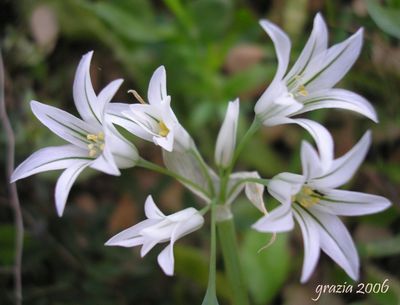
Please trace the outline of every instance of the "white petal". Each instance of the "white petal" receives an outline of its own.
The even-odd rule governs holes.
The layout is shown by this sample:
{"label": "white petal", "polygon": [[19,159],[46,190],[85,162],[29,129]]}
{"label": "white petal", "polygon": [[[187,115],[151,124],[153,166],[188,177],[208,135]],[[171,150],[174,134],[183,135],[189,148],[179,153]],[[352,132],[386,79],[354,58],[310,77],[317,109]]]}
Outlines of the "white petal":
{"label": "white petal", "polygon": [[359,257],[353,241],[348,231],[338,217],[336,216],[323,213],[311,208],[310,210],[318,223],[319,229],[321,249],[337,263],[352,279],[357,280],[359,276]]}
{"label": "white petal", "polygon": [[372,120],[377,123],[378,121],[377,115],[373,107],[366,99],[359,95],[350,91],[342,89],[327,89],[325,90],[320,90],[312,93],[306,97],[302,99],[303,104],[304,102],[304,107],[296,112],[296,114],[300,114],[317,109],[330,108],[334,108],[350,110],[358,113]]}
{"label": "white petal", "polygon": [[363,30],[361,29],[346,40],[333,46],[324,52],[321,53],[311,61],[303,76],[304,84],[309,92],[317,91],[323,89],[331,88],[339,81],[340,81],[352,66],[359,55],[361,50],[363,35]]}
{"label": "white petal", "polygon": [[157,258],[159,264],[165,274],[169,276],[173,276],[174,272],[174,262],[173,245],[172,240],[171,242],[168,246],[164,248]]}
{"label": "white petal", "polygon": [[291,211],[291,204],[292,203],[288,202],[276,208],[271,212],[267,215],[264,216],[260,219],[254,224],[253,223],[252,228],[260,232],[283,232],[292,230],[294,226],[293,215]]}
{"label": "white petal", "polygon": [[313,208],[325,213],[337,215],[354,216],[372,214],[382,211],[389,207],[391,204],[389,200],[383,197],[375,195],[343,190],[321,189],[323,190],[319,190],[323,195],[323,199],[316,205]]}
{"label": "white petal", "polygon": [[154,240],[148,239],[144,237],[143,240],[143,245],[140,251],[141,258],[142,257],[143,257],[157,245],[158,242],[159,244],[159,240]]}
{"label": "white petal", "polygon": [[[298,193],[303,186],[305,182],[304,176],[285,172],[277,175],[272,178],[268,185],[268,190],[272,196],[282,203],[290,201],[292,196]],[[280,182],[284,182],[283,184]]]}
{"label": "white petal", "polygon": [[69,144],[61,146],[43,148],[34,153],[18,166],[14,171],[11,177],[11,182],[24,178],[37,173],[53,170],[57,170],[67,168],[78,162],[86,160],[88,162],[92,160],[92,159],[88,157],[88,151]]}
{"label": "white petal", "polygon": [[267,33],[271,38],[273,42],[277,56],[278,60],[278,67],[273,80],[257,102],[255,106],[255,112],[258,116],[263,118],[264,116],[268,115],[269,109],[274,100],[283,94],[284,96],[287,92],[286,85],[282,81],[283,77],[286,71],[288,66],[291,48],[291,43],[288,37],[279,27],[272,23],[266,20],[261,20],[260,24]]}
{"label": "white petal", "polygon": [[327,49],[328,37],[327,28],[325,23],[320,13],[317,13],[314,19],[313,29],[311,34],[304,48],[296,62],[293,67],[284,79],[288,80],[293,77],[297,75],[301,75],[313,57],[314,57]]}
{"label": "white petal", "polygon": [[103,150],[101,154],[90,164],[90,167],[99,171],[103,172],[107,174],[116,176],[120,175],[120,172],[116,164],[111,152],[109,145],[108,146],[106,142]]}
{"label": "white petal", "polygon": [[122,79],[118,79],[111,82],[105,87],[102,90],[97,97],[98,109],[99,107],[100,114],[99,114],[102,119],[104,116],[104,111],[106,110],[107,106],[116,93],[123,81]]}
{"label": "white petal", "polygon": [[270,37],[273,41],[278,60],[278,68],[274,79],[282,79],[286,71],[289,61],[290,54],[291,48],[291,43],[289,38],[279,27],[272,23],[267,20],[260,20],[260,24]]}
{"label": "white petal", "polygon": [[142,245],[144,242],[144,238],[140,236],[139,237],[135,237],[130,239],[122,240],[113,244],[114,243],[109,244],[107,243],[104,245],[109,246],[113,246],[130,247],[134,247],[140,245]]}
{"label": "white petal", "polygon": [[319,157],[317,152],[315,150],[308,142],[304,141],[302,141],[301,150],[301,161],[302,165],[303,175],[305,177],[306,181],[308,181],[316,177],[319,177],[322,173],[323,168]]}
{"label": "white petal", "polygon": [[88,161],[77,161],[76,163],[70,166],[62,173],[57,181],[55,191],[55,200],[57,212],[60,217],[62,216],[68,195],[73,184],[78,176],[88,165]]}
{"label": "white petal", "polygon": [[164,101],[167,97],[166,82],[166,74],[165,67],[161,66],[157,68],[153,74],[149,84],[148,93],[148,98],[149,104],[154,105],[160,104],[163,99]]}
{"label": "white petal", "polygon": [[165,218],[166,217],[159,209],[156,205],[151,195],[149,195],[146,200],[145,205],[145,214],[147,218],[152,219],[157,219],[161,220]]}
{"label": "white petal", "polygon": [[340,158],[334,160],[330,168],[324,175],[317,178],[312,181],[313,185],[319,188],[335,188],[344,184],[351,179],[365,157],[371,142],[371,134],[368,130],[361,139],[353,148]]}
{"label": "white petal", "polygon": [[116,246],[120,245],[127,240],[133,239],[139,237],[142,230],[156,224],[160,221],[151,219],[147,219],[143,221],[142,221],[135,225],[126,229],[109,239],[105,244],[107,246]]}
{"label": "white petal", "polygon": [[91,126],[85,122],[66,112],[57,108],[47,105],[41,103],[36,101],[31,101],[31,107],[32,111],[39,120],[47,127],[53,132],[62,138],[71,143],[77,146],[82,148],[87,149],[88,142],[86,138],[87,134],[96,134],[101,125]]}
{"label": "white petal", "polygon": [[95,93],[93,87],[91,80],[90,73],[90,64],[93,53],[93,50],[84,55],[81,60],[76,71],[73,87],[73,96],[77,109],[83,120],[89,123],[97,123],[101,124],[103,119],[103,105],[99,104]]}
{"label": "white petal", "polygon": [[237,99],[234,101],[229,103],[225,118],[218,135],[216,144],[215,153],[215,163],[219,166],[224,167],[228,167],[232,160],[236,144],[237,129],[239,114],[239,100]]}
{"label": "white petal", "polygon": [[113,123],[122,127],[134,135],[135,135],[148,141],[151,141],[152,136],[139,125],[129,116],[130,108],[130,104],[120,103],[110,103],[107,107],[107,119]]}
{"label": "white petal", "polygon": [[325,127],[318,123],[307,119],[292,119],[291,121],[301,126],[308,131],[315,141],[318,148],[319,153],[320,157],[320,163],[324,170],[330,169],[333,159],[333,140],[329,132]]}
{"label": "white petal", "polygon": [[128,168],[134,166],[137,162],[139,158],[139,155],[136,147],[123,137],[110,122],[105,122],[106,126],[105,129],[107,130],[105,134],[106,138],[106,142],[110,149],[113,157],[118,168]]}
{"label": "white petal", "polygon": [[[258,209],[264,214],[268,214],[267,210],[266,209],[263,197],[265,186],[262,184],[250,182],[245,183],[245,193],[250,202]],[[254,172],[255,178],[261,178],[258,172]]]}
{"label": "white petal", "polygon": [[310,277],[316,266],[320,253],[320,241],[318,229],[314,219],[304,210],[295,203],[293,212],[302,232],[304,248],[304,259],[301,278],[302,283],[306,282]]}
{"label": "white petal", "polygon": [[160,146],[165,150],[169,152],[172,152],[174,147],[174,133],[171,129],[166,137],[162,136],[153,136],[153,141],[155,144]]}

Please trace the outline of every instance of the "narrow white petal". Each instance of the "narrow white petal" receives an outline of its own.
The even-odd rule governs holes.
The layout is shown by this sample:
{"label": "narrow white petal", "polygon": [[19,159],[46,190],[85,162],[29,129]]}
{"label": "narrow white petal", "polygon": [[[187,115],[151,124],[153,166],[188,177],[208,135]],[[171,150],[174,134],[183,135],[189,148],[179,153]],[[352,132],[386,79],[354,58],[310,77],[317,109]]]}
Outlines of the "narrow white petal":
{"label": "narrow white petal", "polygon": [[291,202],[291,198],[292,194],[291,193],[291,187],[289,183],[282,181],[278,179],[272,179],[269,183],[267,188],[269,193],[276,199],[280,202],[284,204]]}
{"label": "narrow white petal", "polygon": [[292,203],[288,202],[276,208],[267,215],[264,216],[260,219],[254,224],[253,223],[252,228],[260,232],[283,232],[292,230],[294,226],[293,215],[291,211],[291,204]]}
{"label": "narrow white petal", "polygon": [[139,237],[135,237],[130,239],[121,240],[121,241],[109,244],[107,243],[104,245],[109,246],[113,246],[130,247],[134,247],[140,245],[142,245],[144,241],[144,238],[140,236]]}
{"label": "narrow white petal", "polygon": [[160,221],[157,220],[149,219],[145,219],[147,220],[142,221],[137,224],[122,231],[108,240],[105,244],[107,246],[111,246],[118,245],[126,240],[133,239],[139,237],[142,230],[153,225],[154,225]]}
{"label": "narrow white petal", "polygon": [[215,153],[215,163],[219,166],[224,167],[228,167],[232,160],[236,144],[237,128],[238,124],[239,112],[239,100],[237,99],[234,101],[229,103],[225,118],[222,125],[218,135],[216,144]]}
{"label": "narrow white petal", "polygon": [[353,216],[372,214],[382,211],[390,207],[391,203],[389,200],[383,197],[375,195],[357,192],[343,190],[325,189],[318,189],[323,195],[323,199],[316,205],[313,208],[325,213],[336,215]]}
{"label": "narrow white petal", "polygon": [[359,95],[350,91],[342,89],[327,89],[323,90],[320,90],[312,93],[306,97],[301,99],[304,104],[304,107],[296,112],[296,114],[299,114],[318,109],[331,108],[344,109],[356,112],[372,120],[377,123],[378,121],[377,114],[373,107],[366,99]]}
{"label": "narrow white petal", "polygon": [[56,170],[67,168],[78,162],[86,160],[88,162],[92,160],[88,156],[88,151],[69,144],[61,146],[43,148],[34,153],[18,166],[14,171],[11,177],[11,183],[34,174],[47,171]]}
{"label": "narrow white petal", "polygon": [[153,136],[153,141],[155,144],[160,146],[165,150],[169,152],[172,152],[174,148],[174,133],[171,129],[166,137],[162,136]]}
{"label": "narrow white petal", "polygon": [[272,23],[266,20],[261,20],[260,24],[270,37],[272,40],[274,45],[278,60],[278,66],[274,78],[268,87],[257,102],[255,106],[255,112],[258,116],[262,118],[268,114],[272,103],[281,95],[286,95],[287,91],[286,85],[282,81],[283,77],[286,72],[289,61],[290,54],[291,48],[291,43],[288,37],[279,27]]}
{"label": "narrow white petal", "polygon": [[148,239],[144,237],[143,240],[143,245],[140,251],[141,258],[142,257],[143,257],[155,247],[159,242],[159,240],[154,240]]}
{"label": "narrow white petal", "polygon": [[302,165],[303,175],[307,181],[316,177],[319,177],[322,173],[323,167],[321,163],[320,158],[315,150],[308,142],[304,141],[302,141],[301,150],[301,161]]}
{"label": "narrow white petal", "polygon": [[299,192],[304,183],[304,176],[288,173],[280,173],[272,178],[267,187],[268,191],[273,197],[279,201],[284,204],[292,201],[292,196]]}
{"label": "narrow white petal", "polygon": [[116,93],[119,88],[123,82],[123,80],[122,79],[118,79],[111,82],[105,87],[103,88],[97,97],[97,101],[99,110],[99,113],[100,117],[104,117],[104,113],[107,108],[107,106]]}
{"label": "narrow white petal", "polygon": [[319,188],[335,188],[344,184],[350,180],[364,159],[366,155],[371,142],[371,132],[367,131],[361,139],[353,148],[340,158],[334,160],[330,168],[324,175],[317,178],[312,181],[313,185]]}
{"label": "narrow white petal", "polygon": [[148,100],[149,104],[154,105],[160,104],[163,99],[164,101],[167,97],[166,82],[166,74],[165,67],[161,66],[157,68],[153,74],[149,83],[148,94]]}
{"label": "narrow white petal", "polygon": [[165,218],[166,217],[160,210],[156,205],[151,195],[149,195],[146,200],[145,205],[145,214],[147,218],[152,219],[157,219],[161,220]]}
{"label": "narrow white petal", "polygon": [[302,232],[304,248],[304,259],[301,278],[302,283],[306,282],[310,277],[314,270],[319,258],[320,252],[320,241],[318,229],[314,219],[310,216],[307,212],[297,205],[293,205],[293,213],[299,225]]}
{"label": "narrow white petal", "polygon": [[304,78],[304,84],[309,92],[317,91],[323,89],[331,88],[339,81],[340,81],[352,66],[358,57],[361,51],[363,35],[363,30],[361,29],[346,40],[329,48],[329,49],[321,53],[312,60],[304,73],[303,80]]}
{"label": "narrow white petal", "polygon": [[348,231],[341,221],[337,216],[326,214],[311,208],[310,211],[318,223],[319,229],[321,249],[329,256],[354,280],[358,280],[359,274],[359,257],[353,241]]}
{"label": "narrow white petal", "polygon": [[333,155],[334,151],[333,144],[333,140],[331,135],[327,129],[319,123],[306,119],[289,119],[288,122],[296,123],[306,129],[314,139],[318,148],[320,159],[320,163],[324,170],[328,170],[330,168],[333,161]]}
{"label": "narrow white petal", "polygon": [[[264,200],[263,196],[265,188],[266,187],[262,184],[250,182],[245,183],[245,192],[246,196],[253,205],[264,214],[268,214],[267,210],[266,209]],[[254,172],[255,179],[256,178],[261,178],[258,172]]]}
{"label": "narrow white petal", "polygon": [[260,20],[260,24],[270,37],[272,40],[274,45],[278,60],[278,68],[274,79],[282,79],[286,71],[289,61],[290,54],[291,48],[291,43],[289,38],[286,33],[285,33],[276,25],[272,23],[267,20]]}
{"label": "narrow white petal", "polygon": [[60,176],[56,184],[55,193],[55,200],[57,212],[60,217],[62,216],[69,193],[72,186],[79,174],[88,166],[89,162],[87,161],[77,161],[76,163],[68,167]]}
{"label": "narrow white petal", "polygon": [[118,125],[122,127],[134,135],[135,135],[148,141],[151,141],[152,135],[145,131],[142,126],[138,124],[135,120],[131,118],[130,113],[131,109],[130,104],[120,103],[109,103],[106,109],[107,113],[106,115],[108,120],[114,124]]}
{"label": "narrow white petal", "polygon": [[43,124],[60,137],[73,144],[77,146],[82,148],[87,149],[88,142],[85,137],[89,134],[96,134],[101,125],[92,126],[70,114],[64,111],[54,107],[47,105],[41,103],[36,101],[32,101],[30,103],[32,111],[35,115]]}
{"label": "narrow white petal", "polygon": [[123,168],[128,168],[134,166],[137,162],[139,158],[138,152],[135,146],[122,136],[113,125],[109,122],[105,122],[105,129],[108,131],[105,133],[106,137],[106,142],[110,149],[113,157],[118,168],[122,169]]}
{"label": "narrow white petal", "polygon": [[120,172],[116,164],[111,152],[109,145],[106,143],[102,152],[90,165],[90,167],[99,171],[103,172],[107,174],[116,176],[120,175]]}
{"label": "narrow white petal", "polygon": [[311,34],[305,46],[296,62],[290,71],[285,78],[288,80],[295,76],[303,74],[307,66],[314,57],[327,49],[328,38],[328,34],[326,25],[320,13],[317,13],[314,19],[313,29]]}
{"label": "narrow white petal", "polygon": [[103,115],[103,110],[102,105],[98,104],[97,98],[92,85],[90,74],[90,64],[93,54],[93,50],[83,56],[77,68],[74,81],[73,88],[73,96],[76,107],[83,120],[89,123],[97,123],[102,124]]}
{"label": "narrow white petal", "polygon": [[165,274],[169,276],[173,276],[174,272],[174,260],[173,247],[173,243],[171,242],[168,246],[164,248],[157,258],[159,264]]}

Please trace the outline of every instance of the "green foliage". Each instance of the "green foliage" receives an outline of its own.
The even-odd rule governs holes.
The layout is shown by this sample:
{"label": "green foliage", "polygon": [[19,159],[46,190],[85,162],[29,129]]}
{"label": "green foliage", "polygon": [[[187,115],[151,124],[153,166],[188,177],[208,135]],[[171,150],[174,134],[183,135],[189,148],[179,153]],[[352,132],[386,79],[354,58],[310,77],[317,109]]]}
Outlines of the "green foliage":
{"label": "green foliage", "polygon": [[288,238],[287,234],[279,234],[274,243],[267,248],[259,252],[259,251],[273,236],[249,230],[245,234],[241,249],[241,255],[243,268],[247,282],[249,291],[254,300],[255,304],[267,304],[272,301],[275,296],[280,292],[289,274],[290,266],[290,257],[288,245]]}
{"label": "green foliage", "polygon": [[400,39],[400,9],[398,5],[396,5],[395,1],[391,1],[388,6],[384,6],[376,0],[367,0],[368,11],[371,16],[376,23],[382,30],[388,34]]}

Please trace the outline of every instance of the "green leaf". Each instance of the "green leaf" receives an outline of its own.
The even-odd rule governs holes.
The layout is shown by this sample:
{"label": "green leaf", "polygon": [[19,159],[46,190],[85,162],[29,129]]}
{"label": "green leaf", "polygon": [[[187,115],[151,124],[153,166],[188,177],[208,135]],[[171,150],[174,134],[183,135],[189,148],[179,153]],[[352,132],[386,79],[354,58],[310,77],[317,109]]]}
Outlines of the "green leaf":
{"label": "green leaf", "polygon": [[361,256],[366,257],[374,258],[391,256],[400,254],[400,235],[395,236],[395,237],[384,240],[375,241],[361,244],[358,246],[359,252]]}
{"label": "green leaf", "polygon": [[376,0],[367,0],[367,8],[369,13],[371,17],[375,22],[379,28],[388,34],[400,39],[400,10],[389,6],[385,7]]}
{"label": "green leaf", "polygon": [[248,286],[249,291],[254,300],[254,304],[267,304],[279,293],[289,273],[290,262],[290,258],[288,246],[288,238],[287,234],[278,234],[277,238],[273,244],[259,253],[257,252],[271,239],[271,234],[261,233],[249,230],[245,235],[241,250],[243,270]]}
{"label": "green leaf", "polygon": [[157,42],[170,36],[172,32],[170,27],[166,25],[160,26],[156,26],[155,22],[151,20],[147,20],[140,16],[132,13],[135,11],[127,11],[117,7],[114,3],[98,2],[93,7],[95,14],[111,27],[111,29],[125,38],[131,41],[144,42]]}

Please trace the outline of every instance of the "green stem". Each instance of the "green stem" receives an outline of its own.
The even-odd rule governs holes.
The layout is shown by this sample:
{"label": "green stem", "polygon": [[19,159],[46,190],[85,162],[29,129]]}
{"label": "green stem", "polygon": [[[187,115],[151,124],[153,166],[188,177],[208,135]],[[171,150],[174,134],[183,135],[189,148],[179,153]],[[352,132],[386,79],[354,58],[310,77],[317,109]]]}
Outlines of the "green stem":
{"label": "green stem", "polygon": [[218,301],[216,295],[216,237],[217,239],[216,232],[216,213],[215,209],[216,205],[215,199],[211,204],[211,238],[210,255],[209,274],[208,285],[207,289],[206,294],[202,303],[202,305],[218,305]]}
{"label": "green stem", "polygon": [[242,274],[238,255],[238,251],[236,241],[236,234],[233,219],[234,218],[222,221],[217,224],[219,239],[224,261],[224,265],[232,293],[232,305],[247,305],[249,304],[247,292],[247,287]]}
{"label": "green stem", "polygon": [[168,169],[151,162],[141,158],[137,163],[137,166],[141,167],[160,173],[171,177],[185,184],[189,185],[195,189],[203,193],[206,197],[210,197],[210,195],[202,188],[190,180],[176,173],[171,171]]}

